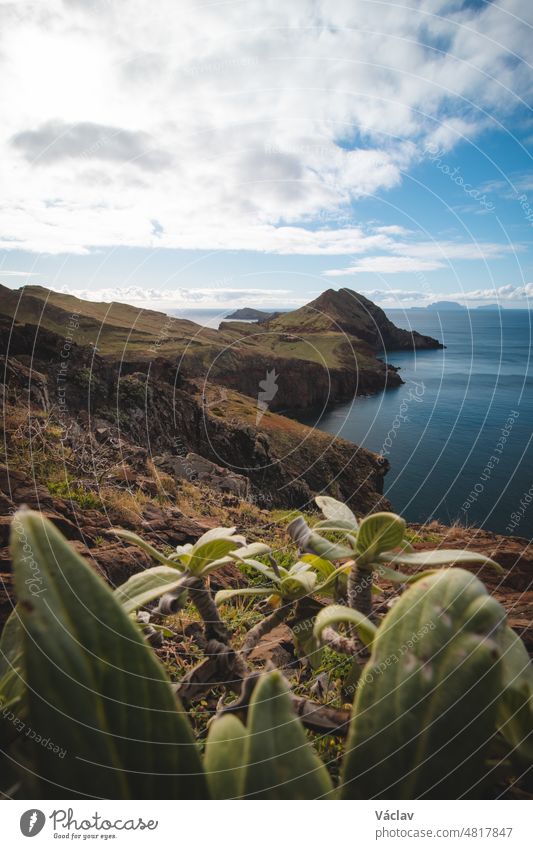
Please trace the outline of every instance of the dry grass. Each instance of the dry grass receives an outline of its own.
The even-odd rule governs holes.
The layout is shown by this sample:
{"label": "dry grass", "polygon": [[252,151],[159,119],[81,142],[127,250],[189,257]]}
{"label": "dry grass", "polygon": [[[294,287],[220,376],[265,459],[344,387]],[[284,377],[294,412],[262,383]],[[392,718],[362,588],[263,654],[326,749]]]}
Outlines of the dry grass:
{"label": "dry grass", "polygon": [[142,507],[151,501],[150,497],[138,490],[133,491],[103,486],[99,491],[99,495],[106,510],[111,511],[116,515],[117,519],[131,522],[142,518]]}
{"label": "dry grass", "polygon": [[171,500],[175,503],[178,490],[177,483],[173,477],[160,469],[155,465],[151,459],[148,459],[146,463],[146,469],[151,478],[153,479],[157,487],[158,497],[164,500]]}

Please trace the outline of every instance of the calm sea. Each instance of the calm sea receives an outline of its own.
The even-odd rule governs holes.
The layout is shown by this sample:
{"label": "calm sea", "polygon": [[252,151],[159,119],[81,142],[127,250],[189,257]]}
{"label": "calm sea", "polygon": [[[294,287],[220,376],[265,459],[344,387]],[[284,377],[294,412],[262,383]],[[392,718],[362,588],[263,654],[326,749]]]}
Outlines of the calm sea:
{"label": "calm sea", "polygon": [[398,326],[435,336],[448,347],[444,350],[390,354],[389,361],[400,368],[405,385],[371,397],[358,398],[306,422],[388,456],[391,467],[385,481],[385,491],[395,509],[411,521],[421,522],[435,518],[447,523],[459,520],[460,524],[481,526],[494,531],[528,537],[533,536],[533,370],[531,358],[532,314],[524,310],[444,312],[390,310],[386,314]]}

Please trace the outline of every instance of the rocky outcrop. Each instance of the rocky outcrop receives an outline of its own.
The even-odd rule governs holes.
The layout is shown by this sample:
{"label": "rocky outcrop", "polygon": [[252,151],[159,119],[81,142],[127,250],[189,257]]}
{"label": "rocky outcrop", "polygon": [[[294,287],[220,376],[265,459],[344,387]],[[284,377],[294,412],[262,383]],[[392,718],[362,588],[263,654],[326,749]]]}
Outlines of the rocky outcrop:
{"label": "rocky outcrop", "polygon": [[244,500],[249,497],[250,483],[247,477],[234,473],[227,468],[216,464],[197,454],[190,452],[185,456],[174,455],[169,453],[160,456],[154,457],[153,461],[155,465],[171,475],[175,479],[201,483],[209,488],[222,493],[228,493]]}
{"label": "rocky outcrop", "polygon": [[436,349],[445,347],[437,340],[414,331],[403,330],[395,326],[387,317],[383,310],[361,294],[346,288],[338,290],[329,289],[307,305],[298,310],[285,314],[269,324],[269,329],[301,333],[322,332],[326,329],[347,335],[365,343],[375,352],[401,350]]}
{"label": "rocky outcrop", "polygon": [[228,320],[243,321],[258,321],[271,319],[274,314],[265,311],[252,308],[241,308],[236,310],[225,318]]}

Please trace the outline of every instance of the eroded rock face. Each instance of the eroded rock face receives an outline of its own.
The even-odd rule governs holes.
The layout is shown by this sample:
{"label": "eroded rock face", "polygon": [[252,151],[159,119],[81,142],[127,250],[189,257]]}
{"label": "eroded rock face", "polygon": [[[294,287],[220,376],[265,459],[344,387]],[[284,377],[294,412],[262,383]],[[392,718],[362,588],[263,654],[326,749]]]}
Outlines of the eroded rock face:
{"label": "eroded rock face", "polygon": [[193,452],[189,452],[186,456],[174,455],[168,453],[154,458],[154,464],[178,480],[186,480],[201,483],[217,491],[234,495],[244,500],[249,497],[250,483],[247,477],[235,473],[224,467],[220,466]]}

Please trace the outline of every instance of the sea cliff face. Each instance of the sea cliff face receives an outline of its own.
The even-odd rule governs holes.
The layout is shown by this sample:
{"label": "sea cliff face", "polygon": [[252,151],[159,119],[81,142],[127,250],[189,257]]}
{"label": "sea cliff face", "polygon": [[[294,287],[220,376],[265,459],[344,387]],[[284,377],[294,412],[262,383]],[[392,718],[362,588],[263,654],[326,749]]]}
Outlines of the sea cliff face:
{"label": "sea cliff face", "polygon": [[244,364],[239,368],[237,363],[229,363],[223,355],[209,374],[210,379],[222,386],[234,389],[253,398],[258,396],[260,385],[268,372],[274,371],[276,376],[276,390],[269,402],[269,409],[280,412],[299,413],[322,408],[338,402],[349,400],[358,395],[374,394],[385,389],[399,386],[403,382],[398,372],[378,359],[369,360],[368,356],[362,357],[353,352],[350,362],[329,367],[322,362],[264,354],[260,356],[248,353]]}

